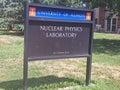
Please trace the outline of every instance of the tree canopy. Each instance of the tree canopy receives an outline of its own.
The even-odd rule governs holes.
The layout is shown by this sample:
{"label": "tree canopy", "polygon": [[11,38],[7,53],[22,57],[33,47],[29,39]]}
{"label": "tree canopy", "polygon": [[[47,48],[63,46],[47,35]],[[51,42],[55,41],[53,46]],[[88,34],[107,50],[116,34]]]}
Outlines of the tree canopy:
{"label": "tree canopy", "polygon": [[1,25],[5,26],[9,26],[6,28],[11,29],[13,29],[11,28],[15,25],[13,24],[23,24],[24,21],[23,16],[24,12],[23,14],[24,10],[24,5],[23,7],[24,0],[0,0],[0,4],[2,9],[1,8],[0,14],[0,18],[4,18],[3,22],[1,22],[0,21]]}
{"label": "tree canopy", "polygon": [[92,2],[93,8],[97,7],[101,7],[108,11],[115,13],[118,13],[119,16],[120,12],[120,0],[92,0]]}
{"label": "tree canopy", "polygon": [[82,4],[83,0],[33,0],[33,2],[38,3],[52,5],[57,5],[62,6],[75,7],[82,7]]}

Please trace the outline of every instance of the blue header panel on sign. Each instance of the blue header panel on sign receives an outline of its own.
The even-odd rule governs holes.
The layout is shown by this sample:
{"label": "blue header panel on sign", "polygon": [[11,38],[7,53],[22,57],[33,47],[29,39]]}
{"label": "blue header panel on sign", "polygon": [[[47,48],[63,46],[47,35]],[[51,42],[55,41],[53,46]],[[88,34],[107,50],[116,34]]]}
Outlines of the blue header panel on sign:
{"label": "blue header panel on sign", "polygon": [[45,7],[38,7],[30,6],[29,9],[29,16],[31,17],[46,18],[57,19],[72,20],[86,20],[91,21],[91,14],[92,16],[91,12],[76,10],[72,10],[68,9],[70,10],[66,9],[57,8]]}

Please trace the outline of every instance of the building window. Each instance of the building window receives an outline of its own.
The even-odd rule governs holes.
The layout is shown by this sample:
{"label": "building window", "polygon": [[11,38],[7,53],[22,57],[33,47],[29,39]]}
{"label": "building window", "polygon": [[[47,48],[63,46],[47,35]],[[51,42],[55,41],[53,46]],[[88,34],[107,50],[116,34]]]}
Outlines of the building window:
{"label": "building window", "polygon": [[95,24],[98,24],[98,19],[96,17],[95,22]]}

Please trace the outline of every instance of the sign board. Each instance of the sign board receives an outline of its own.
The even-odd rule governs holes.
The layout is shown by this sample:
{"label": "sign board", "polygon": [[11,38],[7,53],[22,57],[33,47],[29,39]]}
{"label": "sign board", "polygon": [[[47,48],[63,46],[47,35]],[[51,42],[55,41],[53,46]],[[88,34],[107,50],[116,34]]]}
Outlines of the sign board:
{"label": "sign board", "polygon": [[26,9],[25,29],[25,35],[24,62],[24,90],[27,90],[27,81],[28,61],[51,59],[64,58],[86,57],[87,57],[87,66],[86,73],[87,71],[86,78],[86,85],[88,85],[90,81],[91,70],[92,52],[92,45],[93,25],[93,12],[92,10],[80,9],[70,8],[64,7],[50,6],[35,4],[28,4],[27,2]]}
{"label": "sign board", "polygon": [[27,23],[26,32],[27,34],[25,47],[27,47],[26,51],[28,59],[29,60],[36,60],[58,58],[76,57],[85,56],[89,56],[90,52],[91,43],[92,37],[91,38],[92,32],[93,17],[92,19],[93,12],[91,11],[89,11],[77,9],[73,9],[56,7],[47,6],[31,4],[28,7]]}
{"label": "sign board", "polygon": [[31,20],[33,21],[29,21],[28,34],[28,57],[31,59],[45,59],[52,58],[67,57],[84,56],[89,55],[89,50],[90,42],[89,37],[90,39],[90,34],[92,25],[90,24],[72,23],[61,22],[41,21],[37,21]]}

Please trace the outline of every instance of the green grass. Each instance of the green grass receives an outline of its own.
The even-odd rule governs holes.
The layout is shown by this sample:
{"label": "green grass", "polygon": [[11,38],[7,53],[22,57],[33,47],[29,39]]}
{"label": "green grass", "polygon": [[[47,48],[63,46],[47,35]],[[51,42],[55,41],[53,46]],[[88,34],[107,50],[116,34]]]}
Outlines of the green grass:
{"label": "green grass", "polygon": [[86,86],[80,87],[73,89],[74,90],[119,90],[120,84],[119,85],[120,81],[108,80],[97,80],[96,83],[87,87]]}
{"label": "green grass", "polygon": [[120,60],[119,62],[120,54],[120,35],[114,34],[107,34],[99,33],[95,33],[94,39],[93,52],[93,57],[94,61],[100,62],[113,65],[120,65]]}
{"label": "green grass", "polygon": [[[29,62],[29,77],[28,82],[29,80],[28,86],[28,90],[119,90],[120,88],[120,65],[120,35],[116,34],[111,34],[95,33],[94,37],[93,54],[92,75],[92,80],[90,86],[85,86],[86,60],[86,58],[69,59],[55,60],[41,61]],[[0,90],[23,90],[23,40],[23,36],[8,33],[2,32],[0,32]],[[67,89],[62,89],[65,88]]]}

